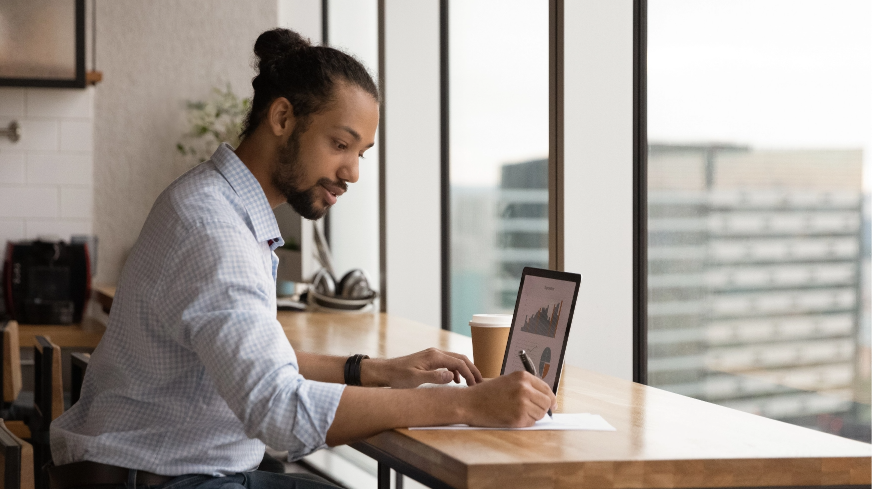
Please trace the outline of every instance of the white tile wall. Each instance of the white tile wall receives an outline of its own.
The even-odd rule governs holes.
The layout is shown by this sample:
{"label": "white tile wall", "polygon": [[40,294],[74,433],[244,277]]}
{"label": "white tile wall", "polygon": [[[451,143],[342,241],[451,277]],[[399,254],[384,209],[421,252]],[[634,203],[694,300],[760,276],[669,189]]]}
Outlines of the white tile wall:
{"label": "white tile wall", "polygon": [[17,89],[5,88],[0,90],[3,93],[0,96],[0,117],[22,117],[25,112],[25,89]]}
{"label": "white tile wall", "polygon": [[0,138],[0,250],[7,240],[33,239],[39,236],[56,236],[67,241],[72,234],[88,234],[92,232],[93,210],[93,138],[94,88],[83,89],[46,89],[0,88],[0,127],[6,127],[13,119],[20,124],[22,133],[20,142],[13,143],[6,138]]}
{"label": "white tile wall", "polygon": [[27,90],[26,94],[27,116],[32,117],[87,119],[93,119],[93,90],[89,88],[84,90],[58,89]]}
{"label": "white tile wall", "polygon": [[60,149],[63,151],[82,151],[93,152],[93,142],[92,138],[93,130],[93,120],[86,120],[82,121],[60,121]]}
{"label": "white tile wall", "polygon": [[5,255],[5,243],[8,241],[17,241],[25,238],[24,220],[19,219],[0,219],[0,249]]}
{"label": "white tile wall", "polygon": [[0,155],[0,184],[21,184],[25,183],[26,168],[25,165],[25,153],[21,152],[2,152]]}
{"label": "white tile wall", "polygon": [[43,153],[33,152],[27,155],[27,182],[31,184],[39,184],[78,185],[91,186],[93,179],[93,160],[91,154],[77,154]]}
{"label": "white tile wall", "polygon": [[10,118],[0,119],[0,126],[7,127],[10,122],[15,120],[19,123],[21,132],[20,140],[13,143],[7,138],[0,138],[0,152],[7,151],[57,151],[59,146],[58,127],[58,121],[49,119],[31,119],[26,117],[22,118]]}
{"label": "white tile wall", "polygon": [[84,188],[61,188],[61,217],[66,218],[90,219],[92,215],[93,199],[93,192],[91,188],[82,187]]}
{"label": "white tile wall", "polygon": [[25,239],[35,239],[39,237],[43,237],[50,236],[68,240],[71,235],[92,233],[92,224],[91,220],[76,219],[54,219],[50,220],[32,219],[26,222]]}
{"label": "white tile wall", "polygon": [[36,218],[59,217],[59,189],[55,187],[18,186],[3,188],[0,194],[0,211],[3,217]]}

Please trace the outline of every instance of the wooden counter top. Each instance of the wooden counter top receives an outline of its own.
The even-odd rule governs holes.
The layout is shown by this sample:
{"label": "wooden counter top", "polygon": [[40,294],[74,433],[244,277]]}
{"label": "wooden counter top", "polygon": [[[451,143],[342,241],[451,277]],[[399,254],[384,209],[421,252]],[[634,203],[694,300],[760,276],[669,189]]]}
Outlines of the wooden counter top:
{"label": "wooden counter top", "polygon": [[[776,421],[582,369],[568,366],[558,392],[558,412],[589,412],[599,414],[617,428],[616,432],[409,431],[404,429],[385,432],[364,443],[457,488],[558,487],[584,487],[617,488],[643,487],[670,488],[865,485],[872,483],[872,445]],[[398,356],[434,346],[471,355],[471,339],[411,321],[379,314],[282,313],[278,317],[292,345],[299,350],[340,355],[363,352],[375,356]]]}
{"label": "wooden counter top", "polygon": [[76,348],[95,349],[105,331],[105,325],[94,318],[86,317],[82,323],[63,325],[37,325],[25,324],[19,325],[20,347],[31,347],[36,346],[35,337],[39,335],[50,337],[51,341],[62,348]]}
{"label": "wooden counter top", "polygon": [[110,285],[98,285],[93,287],[92,292],[92,297],[101,307],[106,314],[109,314],[116,291],[116,286]]}
{"label": "wooden counter top", "polygon": [[362,314],[317,312],[311,313],[287,312],[279,311],[278,319],[294,349],[309,352],[336,355],[348,355],[356,353],[364,353],[376,357],[397,357],[433,347],[465,354],[472,358],[471,340],[467,337],[425,325],[411,320],[379,313],[368,313]]}

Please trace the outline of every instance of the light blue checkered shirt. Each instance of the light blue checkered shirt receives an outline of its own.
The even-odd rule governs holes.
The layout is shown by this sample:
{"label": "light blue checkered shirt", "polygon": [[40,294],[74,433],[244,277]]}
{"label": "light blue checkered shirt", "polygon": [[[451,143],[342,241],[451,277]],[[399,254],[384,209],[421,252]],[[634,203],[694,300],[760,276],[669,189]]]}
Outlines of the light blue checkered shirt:
{"label": "light blue checkered shirt", "polygon": [[226,143],[208,160],[176,180],[157,199],[121,274],[107,329],[90,362],[79,402],[51,424],[51,450],[56,465],[86,460],[169,475],[196,474],[223,475],[255,469],[264,455],[264,444],[287,451],[295,459],[325,446],[326,433],[332,422],[344,386],[307,380],[300,376],[296,356],[276,318],[275,277],[278,259],[273,250],[283,244],[275,218],[260,184]]}

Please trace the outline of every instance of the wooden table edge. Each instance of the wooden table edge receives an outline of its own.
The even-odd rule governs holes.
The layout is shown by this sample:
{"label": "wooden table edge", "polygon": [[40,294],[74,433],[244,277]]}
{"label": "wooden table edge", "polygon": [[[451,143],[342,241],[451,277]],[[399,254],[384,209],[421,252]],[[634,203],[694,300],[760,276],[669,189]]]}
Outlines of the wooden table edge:
{"label": "wooden table edge", "polygon": [[[352,448],[431,488],[445,488],[464,489],[473,485],[480,478],[496,484],[501,484],[493,476],[496,471],[506,475],[505,484],[516,480],[515,472],[541,471],[553,474],[554,480],[562,477],[558,474],[563,467],[578,470],[579,462],[568,461],[562,462],[537,461],[523,464],[509,463],[478,464],[470,466],[407,435],[405,429],[397,429],[384,432],[363,441],[351,444]],[[632,470],[631,466],[635,465],[649,470],[658,465],[667,466],[678,464],[689,466],[710,465],[728,465],[735,462],[752,460],[761,464],[770,464],[775,467],[798,463],[822,464],[836,460],[851,464],[851,474],[857,473],[861,478],[847,482],[811,484],[772,484],[765,481],[758,484],[731,484],[696,482],[679,483],[666,477],[660,483],[642,478],[622,484],[597,486],[606,489],[627,489],[644,487],[648,489],[741,489],[780,488],[803,489],[823,488],[838,489],[872,488],[872,454],[868,456],[752,458],[735,457],[731,458],[640,460],[599,460],[582,462],[583,466],[594,472],[613,471],[615,467]],[[436,465],[437,471],[428,470],[427,460],[439,458],[444,461]],[[786,466],[783,470],[773,473],[773,477],[788,476],[794,472]],[[409,440],[417,444],[416,449],[420,453],[413,453],[408,448]],[[823,480],[827,472],[822,468],[819,474]],[[712,475],[705,471],[706,479]],[[659,475],[654,471],[655,478]]]}
{"label": "wooden table edge", "polygon": [[48,337],[61,348],[78,348],[95,349],[105,333],[105,325],[91,318],[85,318],[82,323],[66,325],[37,325],[23,324],[19,325],[20,347],[31,347],[36,345],[35,337],[40,335]]}
{"label": "wooden table edge", "polygon": [[92,298],[100,305],[102,310],[107,314],[109,314],[114,300],[115,290],[116,290],[115,286],[108,286],[102,285],[93,287],[92,292]]}

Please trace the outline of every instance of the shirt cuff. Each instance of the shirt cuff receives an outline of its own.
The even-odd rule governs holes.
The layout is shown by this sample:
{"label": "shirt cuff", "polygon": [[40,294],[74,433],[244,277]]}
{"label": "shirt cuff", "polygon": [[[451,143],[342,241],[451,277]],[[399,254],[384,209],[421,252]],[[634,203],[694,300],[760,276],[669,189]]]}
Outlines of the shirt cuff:
{"label": "shirt cuff", "polygon": [[343,392],[346,386],[342,384],[327,383],[308,380],[304,380],[297,390],[297,398],[307,400],[298,404],[296,412],[294,435],[301,443],[301,452],[289,452],[289,458],[294,461],[314,451],[327,447],[326,440],[327,432],[332,424]]}

